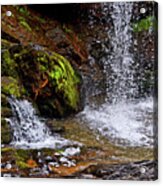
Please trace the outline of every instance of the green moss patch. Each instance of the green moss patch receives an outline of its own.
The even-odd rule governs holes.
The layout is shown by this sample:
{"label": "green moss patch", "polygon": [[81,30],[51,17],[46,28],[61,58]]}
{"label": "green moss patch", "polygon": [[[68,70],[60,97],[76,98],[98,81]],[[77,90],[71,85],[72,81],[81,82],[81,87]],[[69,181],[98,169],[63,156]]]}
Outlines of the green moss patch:
{"label": "green moss patch", "polygon": [[14,95],[16,97],[20,97],[21,95],[21,91],[19,85],[18,80],[14,79],[15,78],[8,76],[10,77],[6,76],[3,76],[1,80],[1,85],[2,91],[1,89],[2,93],[3,93],[7,95]]}
{"label": "green moss patch", "polygon": [[156,30],[157,26],[157,22],[155,17],[153,16],[149,16],[145,18],[140,20],[140,21],[137,22],[133,24],[133,30],[134,32],[138,32],[147,31],[151,28],[154,30]]}

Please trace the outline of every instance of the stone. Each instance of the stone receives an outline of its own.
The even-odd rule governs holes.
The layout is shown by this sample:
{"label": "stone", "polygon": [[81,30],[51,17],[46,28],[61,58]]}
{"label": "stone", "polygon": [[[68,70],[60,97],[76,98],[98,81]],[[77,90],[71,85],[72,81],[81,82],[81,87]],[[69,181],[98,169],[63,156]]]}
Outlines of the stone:
{"label": "stone", "polygon": [[3,118],[1,118],[1,143],[4,144],[8,144],[12,141],[13,133],[13,132],[8,122]]}

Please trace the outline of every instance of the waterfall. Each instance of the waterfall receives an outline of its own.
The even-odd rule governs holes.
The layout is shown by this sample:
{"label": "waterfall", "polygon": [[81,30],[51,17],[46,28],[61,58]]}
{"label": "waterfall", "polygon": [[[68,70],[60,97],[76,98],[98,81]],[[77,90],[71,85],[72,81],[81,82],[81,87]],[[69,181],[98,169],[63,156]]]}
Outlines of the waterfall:
{"label": "waterfall", "polygon": [[110,19],[107,20],[108,16],[110,16],[112,21],[112,28],[106,29],[110,43],[112,49],[110,51],[106,46],[105,50],[107,55],[103,57],[102,61],[103,63],[103,74],[105,75],[106,83],[106,96],[105,103],[99,105],[97,109],[90,104],[86,106],[84,111],[80,115],[89,125],[92,129],[97,130],[115,144],[119,145],[136,146],[154,146],[154,129],[155,123],[153,111],[154,106],[153,101],[153,96],[149,97],[136,99],[137,94],[138,92],[137,83],[134,78],[136,70],[134,63],[133,51],[131,50],[133,46],[132,30],[131,25],[132,12],[133,8],[133,3],[129,2],[116,2],[112,3],[102,3],[103,14],[109,25]]}
{"label": "waterfall", "polygon": [[[118,2],[112,3],[108,6],[108,3],[104,4],[105,11],[106,9],[108,12],[111,8],[112,12],[111,16],[113,23],[113,30],[109,30],[108,32],[108,36],[111,36],[111,44],[113,48],[111,53],[107,55],[107,59],[105,59],[104,66],[104,72],[106,75],[107,98],[113,103],[119,101],[129,98],[131,99],[136,93],[136,84],[134,81],[134,76],[133,63],[134,63],[132,54],[130,51],[133,42],[132,37],[132,31],[130,23],[132,15],[132,13],[133,3]],[[108,72],[110,72],[109,68],[113,69],[112,70],[112,75]]]}
{"label": "waterfall", "polygon": [[48,127],[47,127],[42,119],[38,117],[35,110],[30,102],[26,100],[17,100],[16,98],[12,97],[13,98],[8,98],[8,100],[11,106],[13,114],[13,118],[8,118],[6,119],[10,124],[13,130],[13,140],[11,144],[19,148],[31,148],[35,149],[44,148],[61,148],[61,147],[75,143],[60,137],[58,134],[52,135]]}

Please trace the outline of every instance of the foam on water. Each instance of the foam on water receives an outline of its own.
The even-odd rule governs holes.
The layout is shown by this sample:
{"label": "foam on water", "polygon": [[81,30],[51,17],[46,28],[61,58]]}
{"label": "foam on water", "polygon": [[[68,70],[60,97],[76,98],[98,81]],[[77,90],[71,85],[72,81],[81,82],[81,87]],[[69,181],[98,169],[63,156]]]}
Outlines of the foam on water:
{"label": "foam on water", "polygon": [[100,133],[106,137],[112,142],[118,145],[135,146],[153,146],[154,144],[154,127],[155,125],[153,115],[153,102],[152,98],[148,98],[150,99],[143,100],[139,102],[123,102],[112,105],[108,103],[106,103],[102,105],[98,108],[91,108],[90,106],[86,107],[84,111],[81,113],[83,120],[87,122],[91,128],[95,130],[97,129]]}

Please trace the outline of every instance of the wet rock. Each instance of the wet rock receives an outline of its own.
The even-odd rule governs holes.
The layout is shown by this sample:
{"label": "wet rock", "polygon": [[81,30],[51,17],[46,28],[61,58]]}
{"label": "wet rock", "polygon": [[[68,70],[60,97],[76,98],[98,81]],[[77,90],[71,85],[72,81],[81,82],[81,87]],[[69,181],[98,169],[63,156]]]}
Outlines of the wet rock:
{"label": "wet rock", "polygon": [[63,133],[65,131],[65,127],[60,125],[60,123],[59,123],[55,120],[48,120],[46,123],[46,124],[50,129],[52,133]]}
{"label": "wet rock", "polygon": [[69,161],[67,158],[63,157],[62,157],[58,160],[62,163],[64,163]]}
{"label": "wet rock", "polygon": [[67,156],[71,156],[78,155],[80,152],[80,148],[78,147],[76,148],[72,147],[71,147],[66,149],[65,148],[64,152],[61,153],[62,155]]}
{"label": "wet rock", "polygon": [[18,81],[19,80],[12,78],[14,77],[6,76],[2,76],[1,81],[1,83],[2,93],[6,95],[14,95],[15,97],[19,97],[21,96],[21,92],[22,90]]}
{"label": "wet rock", "polygon": [[1,118],[1,143],[4,144],[8,144],[12,141],[13,133],[13,132],[8,122],[3,118]]}
{"label": "wet rock", "polygon": [[7,117],[8,118],[12,116],[12,112],[11,108],[6,107],[2,107],[1,112],[1,116],[6,118]]}
{"label": "wet rock", "polygon": [[[91,173],[97,178],[109,180],[156,180],[157,178],[157,162],[155,161],[143,161],[139,162],[129,163],[124,164],[106,165],[100,165],[93,167],[91,172],[90,169],[88,172],[86,171],[89,175]],[[144,171],[142,173],[142,167]]]}
{"label": "wet rock", "polygon": [[4,107],[10,108],[10,106],[8,102],[7,97],[6,95],[2,93],[1,96],[1,106]]}
{"label": "wet rock", "polygon": [[15,47],[10,50],[15,60],[18,65],[19,73],[23,84],[25,88],[28,92],[31,98],[36,102],[38,107],[41,114],[45,116],[56,117],[62,117],[78,111],[81,109],[80,89],[81,79],[80,75],[74,70],[69,61],[62,56],[54,52],[48,51],[45,49],[39,51],[29,47]]}

